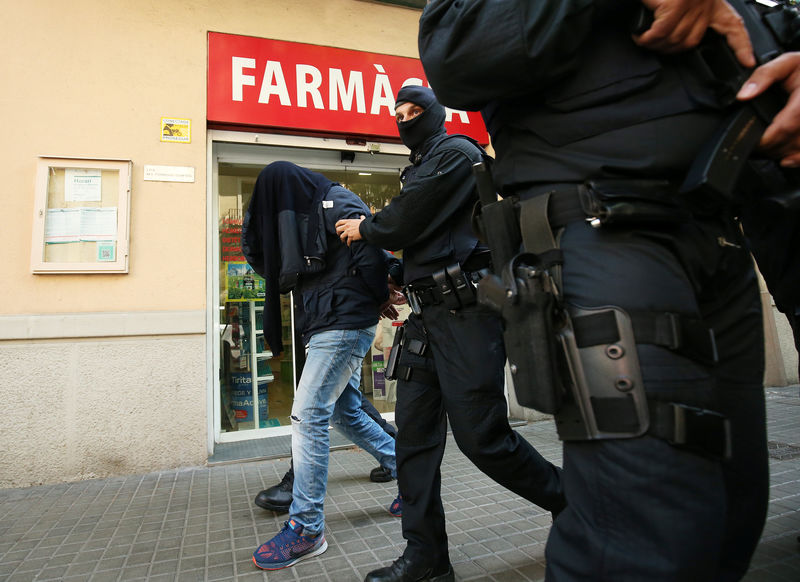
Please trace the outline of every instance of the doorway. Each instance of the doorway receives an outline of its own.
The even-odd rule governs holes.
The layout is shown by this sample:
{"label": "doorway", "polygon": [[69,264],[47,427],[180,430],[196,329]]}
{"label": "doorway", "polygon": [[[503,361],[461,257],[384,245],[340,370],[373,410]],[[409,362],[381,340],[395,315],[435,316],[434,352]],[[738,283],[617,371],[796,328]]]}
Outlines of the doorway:
{"label": "doorway", "polygon": [[[246,134],[253,143],[241,143],[242,135],[232,132],[208,132],[217,137],[235,137],[236,142],[210,138],[211,160],[210,258],[213,317],[213,345],[209,345],[214,361],[212,394],[215,442],[230,442],[290,434],[289,418],[304,350],[296,339],[291,295],[280,296],[284,352],[274,355],[264,341],[261,324],[264,301],[264,282],[247,264],[241,254],[241,225],[258,174],[265,165],[278,160],[289,161],[318,172],[356,193],[374,211],[381,210],[400,190],[399,173],[408,162],[406,148],[391,144],[371,144],[355,146],[342,140],[270,136],[270,144],[257,143],[265,137]],[[392,382],[383,378],[383,368],[396,327],[391,321],[381,319],[373,346],[363,363],[361,388],[365,395],[387,419],[393,419],[396,396]],[[401,320],[408,316],[405,309],[401,314]]]}

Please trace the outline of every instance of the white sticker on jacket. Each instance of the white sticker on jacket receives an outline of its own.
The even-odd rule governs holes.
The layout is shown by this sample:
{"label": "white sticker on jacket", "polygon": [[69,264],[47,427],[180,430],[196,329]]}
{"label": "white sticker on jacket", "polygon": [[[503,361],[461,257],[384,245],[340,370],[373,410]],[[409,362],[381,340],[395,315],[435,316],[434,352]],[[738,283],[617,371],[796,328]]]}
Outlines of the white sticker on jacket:
{"label": "white sticker on jacket", "polygon": [[333,208],[334,204],[332,200],[323,200],[322,202],[323,208]]}

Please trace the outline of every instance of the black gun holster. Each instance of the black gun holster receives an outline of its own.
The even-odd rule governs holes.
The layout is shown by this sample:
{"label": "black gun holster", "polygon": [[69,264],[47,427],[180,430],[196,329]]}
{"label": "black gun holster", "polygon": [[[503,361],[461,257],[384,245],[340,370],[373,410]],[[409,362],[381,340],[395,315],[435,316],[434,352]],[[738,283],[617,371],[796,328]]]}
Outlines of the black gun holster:
{"label": "black gun holster", "polygon": [[[591,310],[576,310],[565,305],[560,295],[562,254],[552,232],[565,225],[558,220],[551,226],[550,214],[569,216],[569,220],[586,219],[595,227],[626,225],[642,221],[675,222],[680,220],[680,213],[668,199],[674,189],[651,184],[604,182],[589,182],[556,191],[545,192],[522,200],[511,198],[504,199],[493,209],[496,215],[502,215],[501,203],[514,208],[516,234],[510,233],[509,238],[519,237],[523,251],[513,257],[497,275],[484,278],[478,285],[478,301],[500,312],[504,321],[504,342],[517,401],[523,406],[556,415],[559,434],[563,440],[635,437],[648,429],[647,405],[641,380],[630,318],[621,310],[609,307],[595,313]],[[596,321],[601,311],[600,333],[575,333],[571,315]],[[583,345],[585,338],[598,336],[613,347]],[[616,423],[614,409],[631,417]],[[485,208],[484,221],[492,216]]]}
{"label": "black gun holster", "polygon": [[[519,404],[547,413],[555,413],[561,406],[564,394],[563,359],[557,339],[557,331],[566,315],[562,308],[558,290],[562,257],[553,237],[547,218],[548,194],[523,201],[511,197],[483,206],[481,218],[489,236],[493,257],[499,254],[496,268],[501,273],[485,277],[478,283],[478,301],[500,313],[504,321],[504,341],[515,392]],[[521,244],[524,251],[511,256],[511,247]]]}
{"label": "black gun holster", "polygon": [[[632,438],[649,433],[681,446],[694,447],[714,456],[724,457],[728,443],[725,420],[713,412],[692,409],[680,404],[651,402],[646,395],[637,354],[637,343],[657,344],[712,366],[717,357],[713,332],[701,322],[675,313],[647,312],[629,313],[617,307],[582,308],[564,303],[560,294],[562,255],[553,233],[566,224],[558,219],[550,220],[550,213],[590,221],[594,227],[610,228],[653,222],[668,224],[680,221],[684,212],[669,200],[676,188],[662,184],[629,181],[577,184],[521,200],[508,198],[498,202],[514,209],[523,251],[514,256],[497,275],[486,277],[478,284],[478,301],[498,311],[503,317],[506,352],[518,402],[524,406],[554,415],[561,440],[584,440]],[[690,437],[679,434],[685,420],[697,424]]]}
{"label": "black gun holster", "polygon": [[504,270],[502,278],[492,275],[481,280],[478,286],[478,301],[499,310],[504,320],[504,342],[518,404],[547,413],[554,413],[561,407],[563,391],[560,375],[559,348],[555,341],[560,312],[555,284],[541,257],[532,253],[521,253],[514,257]]}

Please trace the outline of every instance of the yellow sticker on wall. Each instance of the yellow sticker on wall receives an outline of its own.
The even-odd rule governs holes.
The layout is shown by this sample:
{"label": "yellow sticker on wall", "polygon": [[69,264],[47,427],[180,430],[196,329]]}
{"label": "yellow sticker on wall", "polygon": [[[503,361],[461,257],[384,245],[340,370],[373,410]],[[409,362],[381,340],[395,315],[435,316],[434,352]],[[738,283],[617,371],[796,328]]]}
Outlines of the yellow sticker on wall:
{"label": "yellow sticker on wall", "polygon": [[163,117],[161,119],[161,141],[164,142],[191,143],[191,119],[182,119]]}

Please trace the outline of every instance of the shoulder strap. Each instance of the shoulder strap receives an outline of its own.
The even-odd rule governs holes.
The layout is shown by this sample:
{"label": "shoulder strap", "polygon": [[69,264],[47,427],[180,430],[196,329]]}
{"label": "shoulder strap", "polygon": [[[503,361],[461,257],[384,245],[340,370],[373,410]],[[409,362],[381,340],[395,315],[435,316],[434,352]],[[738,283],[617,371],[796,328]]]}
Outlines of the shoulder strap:
{"label": "shoulder strap", "polygon": [[464,141],[477,149],[483,161],[491,168],[494,160],[476,140],[468,136],[461,134],[448,134],[438,145],[444,144],[446,142],[451,142],[447,145],[451,148],[458,151],[469,157]]}

